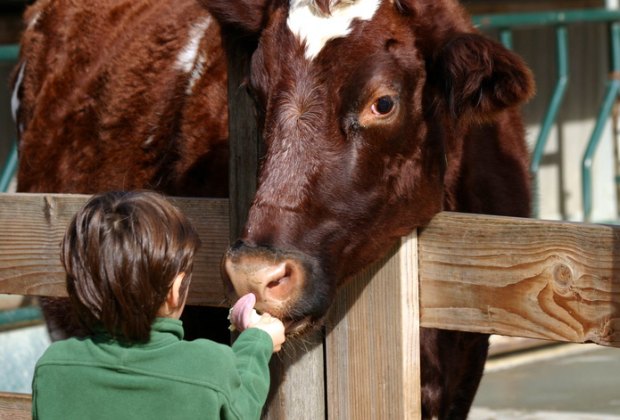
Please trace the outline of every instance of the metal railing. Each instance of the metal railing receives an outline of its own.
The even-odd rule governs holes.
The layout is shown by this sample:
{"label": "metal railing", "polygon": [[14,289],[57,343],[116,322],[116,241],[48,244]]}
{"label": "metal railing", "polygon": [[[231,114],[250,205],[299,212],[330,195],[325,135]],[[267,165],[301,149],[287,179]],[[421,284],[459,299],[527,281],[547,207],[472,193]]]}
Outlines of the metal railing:
{"label": "metal railing", "polygon": [[557,81],[532,152],[530,171],[536,180],[540,165],[551,130],[563,101],[569,81],[568,60],[568,42],[567,25],[575,23],[609,23],[610,71],[603,98],[594,128],[588,142],[581,161],[582,183],[582,201],[584,220],[590,222],[592,213],[592,169],[593,159],[600,142],[606,122],[609,118],[615,101],[620,91],[620,10],[600,9],[579,10],[548,12],[483,15],[475,16],[472,21],[480,29],[498,29],[500,41],[508,48],[512,48],[512,32],[518,29],[535,26],[554,26],[556,38],[556,57]]}
{"label": "metal railing", "polygon": [[[8,156],[1,168],[0,175],[0,192],[5,192],[7,191],[17,169],[18,161],[17,144],[15,140],[13,140]],[[12,62],[16,61],[19,53],[19,45],[2,45],[0,48],[0,62]]]}

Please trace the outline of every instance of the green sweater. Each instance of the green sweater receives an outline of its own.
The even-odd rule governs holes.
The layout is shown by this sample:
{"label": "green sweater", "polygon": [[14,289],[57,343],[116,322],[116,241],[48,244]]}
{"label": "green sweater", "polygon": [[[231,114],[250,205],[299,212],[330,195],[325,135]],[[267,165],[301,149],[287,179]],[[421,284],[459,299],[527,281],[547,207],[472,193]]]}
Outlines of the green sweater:
{"label": "green sweater", "polygon": [[159,317],[153,324],[150,342],[126,347],[104,335],[80,339],[74,338],[53,343],[37,363],[33,383],[33,419],[61,419],[65,420],[120,419],[259,419],[269,388],[269,374],[268,363],[272,353],[273,345],[270,336],[262,330],[251,328],[242,333],[231,348],[208,340],[183,341],[183,327],[181,321]]}

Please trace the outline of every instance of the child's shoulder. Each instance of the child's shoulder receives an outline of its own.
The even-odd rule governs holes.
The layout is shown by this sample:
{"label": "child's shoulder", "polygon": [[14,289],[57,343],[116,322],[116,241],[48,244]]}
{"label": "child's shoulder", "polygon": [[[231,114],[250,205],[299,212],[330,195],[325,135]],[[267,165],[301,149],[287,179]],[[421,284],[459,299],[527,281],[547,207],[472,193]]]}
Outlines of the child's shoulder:
{"label": "child's shoulder", "polygon": [[68,360],[75,360],[76,355],[82,353],[84,348],[86,347],[85,341],[90,339],[74,338],[68,338],[51,343],[39,359],[38,364],[41,364],[45,362],[56,362]]}
{"label": "child's shoulder", "polygon": [[229,346],[205,339],[198,339],[190,341],[181,341],[170,348],[165,352],[170,354],[165,363],[159,364],[157,368],[161,373],[168,373],[174,376],[184,377],[188,379],[193,378],[199,382],[209,381],[208,377],[222,378],[229,375],[236,370],[236,362],[234,354]]}

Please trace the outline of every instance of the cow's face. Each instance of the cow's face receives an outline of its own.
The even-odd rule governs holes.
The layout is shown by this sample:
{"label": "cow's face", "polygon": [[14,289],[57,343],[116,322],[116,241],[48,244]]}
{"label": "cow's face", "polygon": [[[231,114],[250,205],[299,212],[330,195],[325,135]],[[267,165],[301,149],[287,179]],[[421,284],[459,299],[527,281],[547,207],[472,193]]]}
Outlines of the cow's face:
{"label": "cow's face", "polygon": [[[498,45],[476,35],[459,31],[461,16],[456,15],[454,26],[439,29],[425,21],[434,17],[419,15],[437,7],[384,0],[361,0],[321,6],[307,0],[294,0],[289,4],[262,6],[263,19],[248,19],[247,30],[260,31],[259,45],[252,58],[250,87],[255,97],[267,152],[261,168],[259,187],[241,240],[227,254],[224,261],[225,280],[238,296],[250,292],[257,294],[257,307],[293,323],[291,331],[317,323],[327,311],[338,285],[369,263],[383,255],[397,239],[424,224],[443,207],[443,174],[453,135],[450,130],[523,100],[530,88],[529,74],[515,57]],[[218,13],[216,2],[209,2],[219,20],[241,26],[242,15],[233,20]],[[500,87],[498,68],[510,80]],[[249,8],[262,2],[243,2]]]}

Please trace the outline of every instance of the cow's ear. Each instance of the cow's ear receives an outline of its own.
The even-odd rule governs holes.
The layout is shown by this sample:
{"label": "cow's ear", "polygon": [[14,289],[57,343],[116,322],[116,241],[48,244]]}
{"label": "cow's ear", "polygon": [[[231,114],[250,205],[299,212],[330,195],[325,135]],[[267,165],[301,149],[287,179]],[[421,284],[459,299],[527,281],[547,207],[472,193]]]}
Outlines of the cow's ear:
{"label": "cow's ear", "polygon": [[448,109],[455,116],[484,120],[507,108],[521,104],[532,97],[535,89],[532,74],[521,58],[497,42],[475,33],[463,33],[450,38],[437,52],[430,64],[429,75],[431,81],[440,91],[440,95],[445,98]]}
{"label": "cow's ear", "polygon": [[274,0],[199,0],[202,5],[213,15],[220,24],[225,27],[229,26],[253,34],[260,32],[263,28],[270,8]]}

